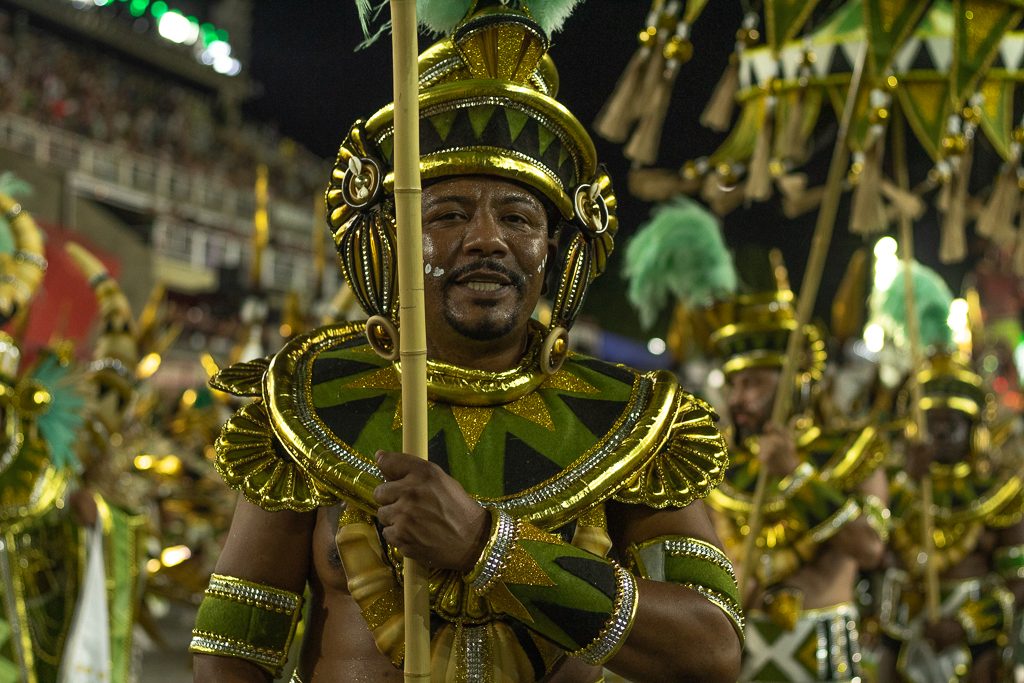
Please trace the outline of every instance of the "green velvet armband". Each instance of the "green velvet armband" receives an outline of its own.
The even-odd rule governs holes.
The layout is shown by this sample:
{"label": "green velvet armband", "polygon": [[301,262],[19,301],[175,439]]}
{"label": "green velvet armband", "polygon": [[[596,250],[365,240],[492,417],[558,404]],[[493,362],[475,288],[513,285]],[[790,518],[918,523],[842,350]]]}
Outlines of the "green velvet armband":
{"label": "green velvet armband", "polygon": [[730,560],[717,546],[692,537],[674,536],[663,536],[629,546],[628,553],[637,574],[646,579],[678,584],[695,591],[723,611],[732,623],[742,642],[744,638],[744,620],[737,581]]}
{"label": "green velvet armband", "polygon": [[593,665],[600,665],[613,657],[627,637],[634,618],[637,602],[636,582],[632,574],[612,561],[576,547],[523,521],[514,519],[505,512],[492,509],[492,532],[477,564],[465,579],[473,591],[486,598],[494,609],[510,616],[575,656]]}
{"label": "green velvet armband", "polygon": [[251,661],[277,676],[286,662],[290,646],[301,613],[302,597],[294,593],[228,576],[213,574],[199,608],[190,648],[190,652],[239,658]]}
{"label": "green velvet armband", "polygon": [[956,614],[956,618],[966,633],[967,643],[972,646],[982,644],[999,639],[1000,635],[1006,635],[1013,623],[1014,595],[1004,586],[998,585],[989,588],[983,596],[976,600],[969,600],[962,605]]}
{"label": "green velvet armband", "polygon": [[994,563],[996,572],[1005,579],[1010,580],[1015,580],[1024,579],[1024,545],[1014,545],[1001,547],[996,549],[994,555]]}

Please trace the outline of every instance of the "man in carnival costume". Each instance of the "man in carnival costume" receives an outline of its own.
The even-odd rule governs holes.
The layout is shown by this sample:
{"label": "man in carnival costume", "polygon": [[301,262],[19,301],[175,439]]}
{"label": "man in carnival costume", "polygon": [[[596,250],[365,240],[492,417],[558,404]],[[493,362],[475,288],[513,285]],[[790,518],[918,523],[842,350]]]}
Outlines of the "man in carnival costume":
{"label": "man in carnival costume", "polygon": [[[719,482],[728,462],[710,407],[682,391],[669,373],[644,374],[567,352],[567,336],[590,281],[604,270],[616,230],[615,197],[583,126],[555,100],[558,76],[546,51],[551,27],[569,12],[557,2],[480,2],[444,4],[450,37],[429,48],[419,59],[425,292],[428,319],[429,463],[401,454],[400,365],[377,354],[396,347],[392,107],[354,125],[342,145],[327,195],[328,216],[345,274],[371,321],[326,327],[292,341],[274,357],[229,367],[212,380],[216,387],[256,399],[229,419],[217,443],[219,471],[245,495],[197,618],[192,644],[197,681],[270,680],[285,663],[307,585],[309,602],[295,680],[398,680],[403,656],[401,558],[412,557],[430,569],[432,681],[601,681],[603,666],[631,679],[731,681],[738,675],[742,621],[733,573],[700,500]],[[555,288],[551,325],[547,330],[529,318],[550,276]]]}
{"label": "man in carnival costume", "polygon": [[722,486],[709,497],[709,503],[723,522],[719,529],[731,549],[742,545],[742,528],[751,523],[754,485],[760,468],[766,468],[767,481],[754,557],[748,571],[755,589],[747,591],[745,606],[751,609],[746,656],[741,681],[852,681],[863,675],[858,640],[858,615],[854,602],[854,588],[861,570],[873,568],[882,557],[888,515],[885,477],[879,466],[885,452],[885,442],[872,426],[851,430],[830,430],[805,406],[786,427],[770,421],[776,391],[808,391],[820,377],[825,364],[824,343],[815,327],[800,331],[805,336],[804,359],[795,387],[780,387],[780,367],[785,360],[786,338],[795,329],[791,291],[783,284],[777,290],[739,296],[724,308],[732,314],[709,337],[726,377],[726,397],[733,426],[730,469]]}
{"label": "man in carnival costume", "polygon": [[[913,279],[918,301],[923,341],[933,351],[916,375],[924,433],[923,439],[905,439],[903,467],[892,477],[891,492],[893,519],[890,568],[886,571],[879,600],[879,618],[883,635],[882,680],[921,682],[934,680],[983,682],[1008,681],[1015,608],[1024,593],[1024,493],[1016,419],[998,415],[994,395],[954,347],[946,321],[952,296],[937,274],[915,263]],[[931,479],[932,547],[924,547],[922,480]],[[927,566],[936,575],[936,619],[927,618]],[[903,292],[899,278],[886,296],[887,310],[897,309]],[[911,420],[913,393],[906,389],[899,403],[902,418]],[[928,280],[934,281],[931,291],[945,290],[939,302],[920,294]]]}
{"label": "man in carnival costume", "polygon": [[[0,680],[22,683],[48,683],[54,681],[110,681],[124,683],[133,679],[133,629],[141,604],[143,547],[147,526],[138,498],[130,501],[123,478],[110,437],[121,432],[123,408],[107,400],[110,372],[115,366],[129,372],[131,358],[117,351],[136,348],[131,312],[123,293],[94,257],[72,244],[72,256],[87,274],[99,300],[104,327],[96,343],[94,361],[88,374],[77,372],[70,344],[41,349],[32,363],[24,362],[18,341],[6,332],[0,332],[0,414],[4,428],[0,457]],[[8,184],[9,173],[0,177],[0,323],[26,313],[47,269],[41,232],[28,212],[10,195],[19,183]],[[127,402],[135,388],[124,378],[122,398]]]}

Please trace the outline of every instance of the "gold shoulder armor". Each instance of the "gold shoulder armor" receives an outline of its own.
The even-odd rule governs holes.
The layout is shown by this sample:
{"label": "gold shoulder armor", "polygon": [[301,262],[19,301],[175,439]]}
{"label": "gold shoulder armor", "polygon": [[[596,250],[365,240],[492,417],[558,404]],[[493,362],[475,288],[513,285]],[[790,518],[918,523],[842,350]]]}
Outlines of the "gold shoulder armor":
{"label": "gold shoulder armor", "polygon": [[724,438],[716,426],[717,415],[708,403],[680,390],[676,395],[675,416],[651,458],[627,479],[625,486],[612,497],[622,502],[643,505],[654,508],[681,507],[706,496],[722,482],[728,463],[728,452]]}
{"label": "gold shoulder armor", "polygon": [[241,397],[260,397],[262,393],[263,378],[270,364],[270,358],[259,358],[254,360],[231,365],[218,372],[209,380],[209,384],[212,388]]}
{"label": "gold shoulder armor", "polygon": [[268,511],[289,510],[300,512],[311,511],[321,506],[334,504],[337,500],[322,490],[316,483],[297,463],[292,455],[275,435],[265,405],[259,400],[241,408],[225,423],[215,444],[216,456],[215,466],[228,485],[242,492],[248,500]]}

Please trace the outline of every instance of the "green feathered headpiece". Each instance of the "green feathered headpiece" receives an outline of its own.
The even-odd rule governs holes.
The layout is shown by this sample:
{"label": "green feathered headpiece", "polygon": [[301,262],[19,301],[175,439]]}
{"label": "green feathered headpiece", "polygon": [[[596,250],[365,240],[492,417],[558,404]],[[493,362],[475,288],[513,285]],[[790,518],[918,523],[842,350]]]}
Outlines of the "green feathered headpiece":
{"label": "green feathered headpiece", "polygon": [[[0,193],[16,199],[20,199],[31,196],[33,190],[31,185],[10,171],[0,172]],[[0,253],[12,253],[15,247],[9,224],[6,218],[0,215]]]}
{"label": "green feathered headpiece", "polygon": [[642,325],[649,328],[673,296],[688,307],[703,307],[736,294],[738,278],[732,259],[723,240],[718,219],[697,203],[684,197],[679,197],[669,203],[655,208],[650,221],[642,227],[627,246],[624,274],[629,281],[628,298],[638,311]]}
{"label": "green feathered headpiece", "polygon": [[83,423],[83,412],[85,404],[79,378],[75,373],[72,365],[56,353],[48,352],[39,361],[31,373],[31,380],[33,384],[42,388],[48,395],[48,403],[37,419],[38,429],[49,450],[51,460],[57,468],[69,468],[77,472],[80,466],[75,447],[79,430]]}
{"label": "green feathered headpiece", "polygon": [[[557,32],[582,0],[510,0],[500,3],[496,0],[416,0],[417,20],[420,27],[436,36],[449,35],[467,15],[491,5],[500,5],[506,8],[527,11],[548,37]],[[379,25],[380,19],[390,0],[355,0],[366,42],[363,47],[390,31],[390,20]]]}
{"label": "green feathered headpiece", "polygon": [[[922,348],[940,351],[952,349],[953,345],[952,332],[947,322],[953,297],[951,290],[939,274],[933,270],[915,261],[911,266],[911,279],[914,295],[915,309]],[[879,312],[906,338],[907,311],[904,287],[904,270],[902,266],[891,284],[882,294]]]}

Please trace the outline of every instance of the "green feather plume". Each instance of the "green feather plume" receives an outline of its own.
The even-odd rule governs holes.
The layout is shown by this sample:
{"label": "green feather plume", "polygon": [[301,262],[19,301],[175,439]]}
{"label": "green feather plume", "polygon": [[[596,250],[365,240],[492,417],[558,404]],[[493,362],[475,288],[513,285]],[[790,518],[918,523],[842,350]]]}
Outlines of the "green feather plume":
{"label": "green feather plume", "polygon": [[641,324],[648,328],[673,296],[688,306],[704,306],[735,293],[738,279],[732,258],[724,243],[718,220],[698,203],[684,197],[678,197],[670,203],[653,209],[650,221],[639,230],[627,247],[624,274],[629,281],[628,297],[639,313]]}
{"label": "green feather plume", "polygon": [[[914,301],[921,343],[923,348],[949,349],[953,346],[952,332],[947,322],[950,306],[954,298],[950,289],[940,275],[933,270],[915,261],[911,265],[911,280],[914,293]],[[907,312],[904,288],[904,271],[902,266],[889,288],[884,291],[880,305],[880,312],[899,327],[906,330]]]}
{"label": "green feather plume", "polygon": [[[31,185],[8,170],[0,174],[0,193],[18,199],[31,196],[33,189]],[[14,253],[14,243],[8,222],[5,218],[0,217],[0,253]]]}
{"label": "green feather plume", "polygon": [[[437,36],[450,34],[465,17],[474,4],[474,0],[417,0],[416,6],[418,23],[421,28]],[[511,7],[519,7],[525,5],[545,33],[549,36],[558,31],[582,0],[511,0],[506,4]],[[362,29],[366,39],[359,48],[368,46],[384,35],[390,33],[391,27],[390,19],[378,25],[389,0],[355,0]]]}
{"label": "green feather plume", "polygon": [[49,449],[52,461],[57,467],[77,470],[80,466],[75,449],[75,445],[83,420],[82,414],[85,403],[71,365],[63,363],[54,355],[48,354],[37,364],[30,377],[50,393],[51,403],[38,419],[38,428]]}

